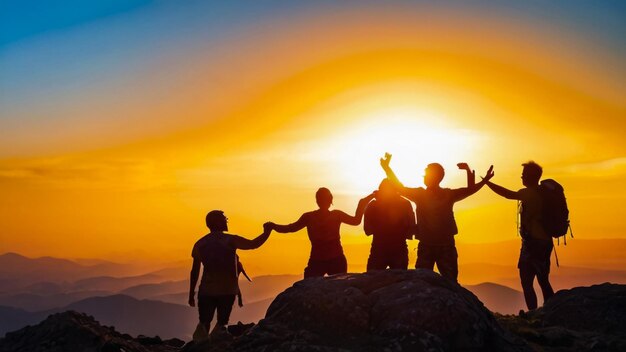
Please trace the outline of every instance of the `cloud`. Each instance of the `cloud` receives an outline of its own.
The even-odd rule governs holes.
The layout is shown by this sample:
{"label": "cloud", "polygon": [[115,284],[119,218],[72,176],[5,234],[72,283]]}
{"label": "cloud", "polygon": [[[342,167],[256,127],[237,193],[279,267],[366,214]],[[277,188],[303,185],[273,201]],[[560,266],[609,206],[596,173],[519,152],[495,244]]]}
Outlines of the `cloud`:
{"label": "cloud", "polygon": [[554,173],[561,174],[572,174],[589,176],[600,177],[606,177],[617,176],[626,174],[626,157],[619,157],[610,159],[583,163],[573,164],[561,167],[554,170]]}
{"label": "cloud", "polygon": [[57,158],[42,158],[24,161],[0,163],[0,182],[15,181],[20,181],[65,187],[81,188],[88,187],[105,188],[109,187],[142,189],[163,186],[169,182],[171,173],[158,166],[154,161],[147,159],[117,158],[111,158],[94,161],[83,157],[59,157]]}

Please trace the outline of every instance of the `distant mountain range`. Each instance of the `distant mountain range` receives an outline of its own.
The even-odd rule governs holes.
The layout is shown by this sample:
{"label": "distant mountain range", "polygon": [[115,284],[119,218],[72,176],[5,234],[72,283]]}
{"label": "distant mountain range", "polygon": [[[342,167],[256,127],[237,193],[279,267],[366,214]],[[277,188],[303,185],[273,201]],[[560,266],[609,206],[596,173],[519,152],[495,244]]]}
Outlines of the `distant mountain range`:
{"label": "distant mountain range", "polygon": [[[13,253],[0,254],[0,336],[7,332],[41,320],[51,313],[69,310],[77,310],[94,316],[105,325],[113,325],[133,334],[158,335],[165,338],[174,337],[187,338],[195,326],[197,319],[197,310],[187,306],[189,269],[178,263],[171,267],[141,272],[131,265],[113,263],[96,259],[83,259],[76,261],[49,257],[29,258]],[[460,260],[460,282],[477,296],[491,311],[506,314],[516,313],[525,307],[516,267],[519,244],[516,240],[495,244],[475,245],[459,244]],[[587,286],[604,282],[626,283],[626,256],[618,256],[613,249],[609,250],[605,247],[611,245],[616,249],[626,248],[626,240],[609,240],[603,241],[577,240],[569,243],[567,247],[557,247],[562,266],[558,269],[553,262],[551,280],[556,290],[578,286]],[[255,322],[262,318],[273,299],[281,292],[300,279],[302,275],[266,275],[253,278],[253,282],[240,281],[245,307],[234,307],[231,322]],[[591,255],[582,249],[586,244],[591,251],[605,250],[613,254],[594,261]],[[577,267],[572,265],[588,262],[591,267]],[[606,263],[607,268],[601,268],[602,263]]]}

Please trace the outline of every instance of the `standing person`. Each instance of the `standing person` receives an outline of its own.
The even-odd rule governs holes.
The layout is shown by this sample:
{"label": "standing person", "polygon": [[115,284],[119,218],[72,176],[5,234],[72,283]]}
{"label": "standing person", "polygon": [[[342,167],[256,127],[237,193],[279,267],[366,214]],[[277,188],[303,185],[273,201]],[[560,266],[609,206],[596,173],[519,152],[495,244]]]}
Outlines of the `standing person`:
{"label": "standing person", "polygon": [[[441,275],[456,282],[458,278],[458,254],[456,249],[454,236],[458,233],[453,211],[453,207],[455,203],[477,192],[494,175],[491,166],[482,181],[475,184],[470,184],[465,188],[450,189],[440,187],[440,183],[443,179],[445,174],[444,168],[438,163],[430,163],[425,170],[424,181],[426,188],[412,188],[404,187],[398,179],[389,165],[391,158],[391,154],[386,154],[385,158],[381,158],[380,162],[388,177],[398,189],[400,194],[416,204],[417,224],[417,230],[416,237],[419,241],[417,258],[415,267],[433,270],[435,263]],[[469,175],[472,171],[463,163],[458,166],[468,172],[468,182],[472,179]]]}
{"label": "standing person", "polygon": [[199,275],[201,263],[203,268],[203,272],[198,294],[199,328],[205,328],[200,334],[206,336],[215,312],[217,309],[217,322],[211,334],[213,336],[224,332],[229,319],[235,298],[239,292],[238,281],[238,257],[236,253],[237,248],[245,250],[258,248],[267,240],[271,231],[268,225],[264,224],[264,232],[253,240],[249,240],[239,236],[226,233],[228,229],[228,219],[221,210],[213,210],[206,215],[206,224],[210,232],[195,243],[192,250],[193,263],[190,275],[189,306],[196,306],[195,295],[195,290]]}
{"label": "standing person", "polygon": [[375,199],[368,204],[364,214],[364,230],[367,236],[373,235],[370,253],[367,264],[367,271],[389,269],[408,269],[408,249],[406,240],[411,239],[415,225],[415,215],[409,201],[400,196],[389,179],[383,179],[375,193]]}
{"label": "standing person", "polygon": [[355,214],[351,216],[340,210],[330,210],[333,198],[332,194],[328,188],[320,188],[316,193],[316,201],[319,209],[304,213],[296,222],[286,225],[280,225],[269,222],[269,229],[282,233],[290,233],[298,231],[306,227],[311,246],[310,258],[304,272],[304,278],[317,277],[343,273],[347,273],[347,261],[342,249],[340,238],[340,227],[342,223],[355,226],[360,225],[363,215],[364,209],[373,197],[373,193],[359,201]]}
{"label": "standing person", "polygon": [[520,222],[519,232],[522,239],[522,243],[518,265],[519,273],[526,303],[529,310],[537,309],[537,297],[533,285],[535,276],[543,293],[544,303],[555,294],[549,281],[550,263],[550,258],[553,247],[552,237],[545,230],[541,223],[542,207],[542,199],[539,189],[539,181],[542,175],[542,167],[535,162],[530,161],[522,164],[523,168],[521,178],[524,188],[517,191],[513,191],[488,181],[487,186],[496,193],[504,198],[521,201]]}

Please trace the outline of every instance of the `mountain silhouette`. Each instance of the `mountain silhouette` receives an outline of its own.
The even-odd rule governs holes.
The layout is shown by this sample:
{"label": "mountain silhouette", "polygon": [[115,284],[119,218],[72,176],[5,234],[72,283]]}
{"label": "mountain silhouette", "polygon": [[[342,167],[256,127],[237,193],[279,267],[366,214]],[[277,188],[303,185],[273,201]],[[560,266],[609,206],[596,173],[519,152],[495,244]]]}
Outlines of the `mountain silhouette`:
{"label": "mountain silhouette", "polygon": [[[194,352],[241,351],[245,352],[278,351],[417,351],[421,350],[452,351],[460,350],[473,351],[626,351],[626,285],[604,284],[559,291],[545,306],[521,316],[491,314],[471,292],[427,270],[405,271],[384,271],[361,274],[350,274],[300,281],[279,295],[272,303],[263,320],[255,327],[240,325],[228,326],[234,338],[182,346],[184,341],[141,336],[132,337],[116,324],[114,328],[87,315],[71,311],[44,316],[41,322],[7,334],[0,342],[0,352],[17,351],[31,352],[83,351],[172,352],[177,351]],[[117,295],[106,300],[86,300],[78,305],[140,304],[144,301]],[[162,316],[160,320],[168,320],[170,316]],[[1,316],[7,311],[0,308]],[[171,319],[169,324],[180,323]]]}

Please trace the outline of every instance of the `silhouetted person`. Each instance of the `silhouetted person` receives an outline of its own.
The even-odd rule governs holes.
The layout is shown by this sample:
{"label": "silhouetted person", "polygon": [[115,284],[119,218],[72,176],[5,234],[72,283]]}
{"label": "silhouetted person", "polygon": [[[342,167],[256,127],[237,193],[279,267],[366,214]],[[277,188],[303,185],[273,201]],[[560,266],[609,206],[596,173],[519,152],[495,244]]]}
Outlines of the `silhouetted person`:
{"label": "silhouetted person", "polygon": [[529,310],[537,309],[537,297],[533,285],[536,276],[543,294],[544,302],[553,296],[554,292],[549,281],[550,263],[550,257],[553,247],[552,237],[544,229],[541,222],[542,206],[542,198],[539,192],[539,183],[542,173],[542,167],[532,161],[522,164],[523,168],[521,177],[522,183],[525,187],[517,191],[513,191],[488,181],[487,185],[497,194],[508,199],[521,201],[520,214],[520,235],[522,239],[522,245],[518,262],[518,267],[522,286],[526,303]]}
{"label": "silhouetted person", "polygon": [[[438,163],[430,163],[425,170],[424,181],[426,188],[409,188],[402,185],[392,170],[389,165],[391,158],[391,154],[386,154],[385,158],[381,158],[380,162],[388,177],[398,189],[400,194],[416,204],[417,226],[416,237],[419,241],[417,259],[415,267],[433,270],[435,263],[442,276],[457,281],[458,277],[458,254],[456,249],[454,236],[458,233],[453,211],[453,207],[455,203],[477,192],[493,175],[492,166],[487,172],[484,179],[478,183],[469,185],[465,188],[452,189],[439,187],[445,173],[444,168]],[[470,171],[466,164],[459,164],[460,168],[466,169],[468,173],[468,181],[470,181]]]}
{"label": "silhouetted person", "polygon": [[215,312],[217,309],[217,322],[212,334],[224,331],[229,319],[235,298],[239,292],[238,279],[238,271],[240,266],[236,250],[241,249],[245,250],[258,248],[267,240],[271,231],[268,225],[264,224],[264,232],[253,240],[226,233],[228,229],[228,220],[222,211],[214,210],[206,215],[206,224],[210,232],[195,243],[192,250],[193,263],[190,275],[189,306],[196,306],[195,297],[195,290],[199,275],[201,263],[203,268],[203,273],[198,292],[198,300],[199,320],[208,332]]}
{"label": "silhouetted person", "polygon": [[411,239],[415,224],[415,215],[409,201],[400,196],[390,180],[385,178],[380,184],[374,200],[369,203],[364,214],[364,230],[367,235],[373,235],[370,253],[367,264],[367,271],[389,269],[408,269],[408,249],[406,240]]}
{"label": "silhouetted person", "polygon": [[320,188],[316,193],[316,201],[319,209],[304,213],[296,222],[286,225],[281,225],[270,223],[270,229],[280,233],[290,233],[298,231],[306,227],[311,246],[310,258],[304,272],[304,278],[316,277],[347,272],[347,263],[340,240],[340,225],[343,223],[355,226],[360,224],[363,216],[364,209],[373,197],[373,193],[359,201],[355,214],[351,216],[340,210],[330,210],[333,198],[331,192],[326,188]]}

